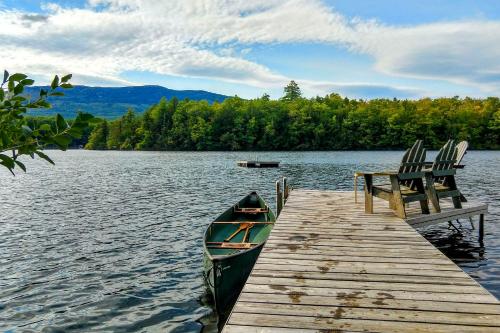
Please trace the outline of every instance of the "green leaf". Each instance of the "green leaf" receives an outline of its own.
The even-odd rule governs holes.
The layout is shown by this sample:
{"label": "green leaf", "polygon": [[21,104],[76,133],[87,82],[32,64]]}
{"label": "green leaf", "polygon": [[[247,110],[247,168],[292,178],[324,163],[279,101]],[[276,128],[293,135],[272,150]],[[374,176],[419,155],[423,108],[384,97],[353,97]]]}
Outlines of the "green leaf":
{"label": "green leaf", "polygon": [[26,168],[24,164],[21,162],[17,160],[13,161],[25,172],[26,172]]}
{"label": "green leaf", "polygon": [[17,101],[21,102],[26,100],[26,98],[22,96],[16,96],[12,98],[11,97],[11,101]]}
{"label": "green leaf", "polygon": [[61,82],[64,83],[65,83],[71,79],[72,78],[72,74],[68,74],[66,75],[61,78]]}
{"label": "green leaf", "polygon": [[61,88],[68,89],[73,88],[73,85],[69,83],[64,83],[60,85]]}
{"label": "green leaf", "polygon": [[50,96],[64,96],[64,93],[62,92],[53,92],[48,95]]}
{"label": "green leaf", "polygon": [[3,101],[5,96],[5,92],[4,92],[3,88],[0,88],[0,101]]}
{"label": "green leaf", "polygon": [[74,138],[78,138],[78,139],[82,137],[83,135],[83,128],[77,127],[71,127],[71,129],[69,129],[67,133],[73,137]]}
{"label": "green leaf", "polygon": [[42,101],[37,102],[37,106],[41,108],[50,108],[51,106],[52,105],[48,102],[44,100],[40,100]]}
{"label": "green leaf", "polygon": [[6,70],[4,70],[4,74],[3,83],[4,83],[8,80],[9,74],[10,73]]}
{"label": "green leaf", "polygon": [[24,90],[24,85],[21,83],[19,83],[14,89],[14,94],[17,95],[21,94]]}
{"label": "green leaf", "polygon": [[32,85],[34,84],[34,80],[30,79],[25,79],[20,82],[21,83],[26,86]]}
{"label": "green leaf", "polygon": [[13,80],[9,80],[8,85],[8,90],[9,92],[13,92],[15,87],[15,84]]}
{"label": "green leaf", "polygon": [[23,125],[22,128],[25,134],[29,134],[28,135],[32,133],[32,129],[28,126],[27,125]]}
{"label": "green leaf", "polygon": [[34,153],[38,155],[41,158],[54,165],[56,164],[47,156],[47,155],[40,151],[35,151]]}
{"label": "green leaf", "polygon": [[48,93],[47,90],[41,89],[40,92],[40,97],[47,96]]}
{"label": "green leaf", "polygon": [[43,124],[38,128],[41,130],[46,131],[50,131],[52,130],[50,125],[48,124]]}
{"label": "green leaf", "polygon": [[26,79],[27,77],[27,75],[20,73],[16,73],[12,75],[11,75],[9,79],[10,80],[16,81],[20,81]]}
{"label": "green leaf", "polygon": [[55,75],[55,76],[51,84],[51,89],[56,89],[59,85],[59,79],[58,75]]}
{"label": "green leaf", "polygon": [[0,154],[0,158],[1,162],[0,163],[7,167],[7,168],[11,169],[15,167],[14,160],[10,157],[4,154]]}
{"label": "green leaf", "polygon": [[68,126],[67,122],[64,119],[60,114],[57,114],[56,117],[56,123],[58,131],[62,131],[66,129]]}
{"label": "green leaf", "polygon": [[94,117],[87,122],[90,124],[98,124],[104,121],[104,119],[95,117]]}
{"label": "green leaf", "polygon": [[8,169],[11,173],[14,177],[15,175],[14,171],[13,173],[13,168],[8,167],[4,161],[0,161],[0,165],[3,165],[8,168]]}
{"label": "green leaf", "polygon": [[62,150],[66,150],[69,144],[71,143],[72,139],[70,136],[66,135],[56,135],[58,136],[54,136],[52,139],[57,146]]}
{"label": "green leaf", "polygon": [[85,113],[79,112],[75,120],[77,122],[81,121],[82,122],[87,122],[94,118],[94,116],[93,115],[89,113]]}
{"label": "green leaf", "polygon": [[6,131],[0,131],[0,136],[2,140],[4,146],[6,146],[12,141],[12,137],[11,139],[7,134]]}

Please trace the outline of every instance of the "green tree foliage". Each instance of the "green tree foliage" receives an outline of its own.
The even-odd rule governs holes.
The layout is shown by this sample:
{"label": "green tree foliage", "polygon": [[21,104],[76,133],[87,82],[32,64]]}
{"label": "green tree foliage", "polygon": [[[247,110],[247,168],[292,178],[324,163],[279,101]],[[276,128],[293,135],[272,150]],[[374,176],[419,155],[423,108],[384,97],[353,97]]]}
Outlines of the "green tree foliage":
{"label": "green tree foliage", "polygon": [[90,135],[87,143],[85,146],[86,149],[97,150],[103,150],[107,149],[107,139],[109,134],[108,123],[106,120],[103,120],[94,127]]}
{"label": "green tree foliage", "polygon": [[204,101],[170,100],[163,99],[139,117],[130,110],[121,118],[108,123],[108,131],[103,123],[95,127],[85,148],[92,149],[182,150],[324,150],[363,149],[404,149],[412,145],[416,139],[423,139],[428,148],[438,148],[450,138],[469,141],[474,149],[500,149],[500,100],[494,97],[486,99],[456,98],[423,99],[417,100],[377,99],[368,101],[343,98],[337,94],[307,99],[300,97],[300,89],[295,89],[295,85],[290,85],[287,99],[271,100],[267,94],[258,99],[246,100],[236,97],[230,98],[221,103],[210,104]]}
{"label": "green tree foliage", "polygon": [[0,165],[4,165],[13,175],[16,166],[26,172],[26,167],[18,158],[23,155],[30,155],[33,159],[36,154],[50,163],[55,164],[43,151],[46,146],[56,147],[62,150],[66,150],[74,139],[79,139],[83,137],[89,122],[93,117],[89,114],[79,113],[73,121],[68,122],[58,113],[52,121],[36,120],[25,116],[28,109],[45,109],[51,107],[46,98],[50,96],[59,96],[63,95],[62,89],[67,89],[72,87],[69,82],[71,73],[60,78],[56,74],[48,90],[41,89],[38,98],[34,100],[30,100],[23,95],[24,87],[33,85],[34,80],[30,79],[24,74],[18,73],[11,75],[5,70],[0,89]]}
{"label": "green tree foliage", "polygon": [[281,99],[287,101],[292,101],[297,99],[301,97],[302,95],[300,88],[297,83],[293,80],[284,88],[284,95]]}

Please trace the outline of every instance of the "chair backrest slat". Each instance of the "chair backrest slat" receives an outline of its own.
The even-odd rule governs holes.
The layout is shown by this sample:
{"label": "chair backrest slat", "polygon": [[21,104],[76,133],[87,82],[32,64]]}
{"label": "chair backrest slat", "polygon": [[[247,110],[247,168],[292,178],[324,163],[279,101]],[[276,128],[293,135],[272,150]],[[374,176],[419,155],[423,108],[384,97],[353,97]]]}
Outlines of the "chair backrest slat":
{"label": "chair backrest slat", "polygon": [[460,165],[461,162],[464,156],[467,152],[468,147],[469,145],[467,141],[461,141],[461,142],[457,144],[456,148],[457,152],[456,162],[455,165]]}
{"label": "chair backrest slat", "polygon": [[[426,151],[423,147],[423,140],[417,140],[411,148],[406,151],[403,157],[399,170],[399,174],[404,174],[417,173],[421,171],[425,163]],[[401,180],[402,184],[413,189],[414,183],[412,179]]]}
{"label": "chair backrest slat", "polygon": [[449,140],[439,151],[432,166],[432,170],[445,170],[452,169],[456,162],[457,153],[455,141],[453,140]]}

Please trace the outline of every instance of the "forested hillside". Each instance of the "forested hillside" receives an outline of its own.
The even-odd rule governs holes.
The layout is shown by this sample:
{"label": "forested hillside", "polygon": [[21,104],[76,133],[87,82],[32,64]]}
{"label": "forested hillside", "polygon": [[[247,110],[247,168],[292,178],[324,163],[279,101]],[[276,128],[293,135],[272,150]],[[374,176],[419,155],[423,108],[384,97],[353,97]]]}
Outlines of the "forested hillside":
{"label": "forested hillside", "polygon": [[[185,99],[196,100],[206,100],[211,103],[217,101],[222,102],[227,96],[200,90],[175,90],[166,88],[161,86],[149,85],[145,86],[109,87],[74,86],[72,89],[65,91],[65,95],[55,98],[48,98],[53,108],[41,110],[39,109],[29,111],[29,114],[33,116],[48,116],[57,113],[61,114],[66,118],[74,118],[78,111],[87,112],[91,113],[95,116],[110,119],[118,118],[124,114],[128,108],[132,108],[137,112],[143,112],[151,105],[157,103],[163,97],[170,99],[175,97],[181,100]],[[26,87],[25,91],[25,95],[30,96],[38,96],[41,88],[46,89],[49,87]]]}
{"label": "forested hillside", "polygon": [[428,148],[438,148],[449,138],[468,140],[474,149],[500,149],[500,98],[474,99],[445,98],[412,100],[378,99],[368,101],[348,99],[335,94],[308,99],[302,98],[298,86],[285,87],[285,96],[279,100],[272,100],[266,95],[259,99],[247,100],[235,97],[211,104],[204,101],[184,101],[163,99],[139,116],[131,109],[121,118],[111,121],[103,121],[94,128],[85,147],[89,149],[183,150],[319,150],[368,149],[400,149],[409,147],[417,138],[423,139]]}

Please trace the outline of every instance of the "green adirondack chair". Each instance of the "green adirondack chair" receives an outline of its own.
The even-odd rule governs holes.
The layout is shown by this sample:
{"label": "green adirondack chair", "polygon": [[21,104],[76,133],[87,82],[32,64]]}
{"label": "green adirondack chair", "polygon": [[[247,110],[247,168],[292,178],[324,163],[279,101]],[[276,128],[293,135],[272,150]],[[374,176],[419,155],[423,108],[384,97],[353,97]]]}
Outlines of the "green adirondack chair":
{"label": "green adirondack chair", "polygon": [[[397,217],[406,218],[405,204],[411,202],[419,201],[421,206],[422,213],[429,214],[428,198],[426,192],[423,180],[425,175],[422,170],[425,164],[426,149],[424,149],[422,140],[417,140],[413,146],[405,152],[398,171],[368,172],[360,172],[359,175],[363,175],[365,180],[365,212],[369,213],[373,213],[373,196],[389,201],[389,207],[395,210]],[[373,184],[373,176],[388,176],[390,180],[390,184],[386,185],[377,185]]]}
{"label": "green adirondack chair", "polygon": [[437,213],[441,211],[439,200],[442,198],[451,197],[455,208],[462,208],[461,201],[465,201],[465,199],[457,187],[455,179],[457,160],[458,153],[461,153],[461,158],[462,158],[467,147],[462,146],[457,149],[457,146],[454,140],[449,140],[439,151],[430,169],[425,169],[425,175],[429,198]]}

